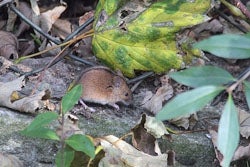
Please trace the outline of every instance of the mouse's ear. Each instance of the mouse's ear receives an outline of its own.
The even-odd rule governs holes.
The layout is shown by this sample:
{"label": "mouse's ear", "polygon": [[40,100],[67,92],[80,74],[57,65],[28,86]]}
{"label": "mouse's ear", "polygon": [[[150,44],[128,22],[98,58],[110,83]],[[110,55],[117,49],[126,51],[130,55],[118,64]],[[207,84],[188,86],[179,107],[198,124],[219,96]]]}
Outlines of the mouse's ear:
{"label": "mouse's ear", "polygon": [[124,81],[123,80],[120,76],[115,76],[113,80],[114,87],[121,87],[121,85]]}

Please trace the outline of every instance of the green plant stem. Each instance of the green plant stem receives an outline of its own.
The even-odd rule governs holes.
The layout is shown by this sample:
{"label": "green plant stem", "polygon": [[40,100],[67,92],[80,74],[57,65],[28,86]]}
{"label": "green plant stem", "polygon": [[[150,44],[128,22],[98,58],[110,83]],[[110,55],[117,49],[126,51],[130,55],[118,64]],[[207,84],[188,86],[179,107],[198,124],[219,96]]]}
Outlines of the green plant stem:
{"label": "green plant stem", "polygon": [[226,91],[229,93],[230,93],[241,83],[247,78],[250,76],[250,67],[246,69],[238,78],[238,80],[229,86]]}
{"label": "green plant stem", "polygon": [[62,155],[61,160],[61,166],[64,167],[64,156],[65,146],[64,131],[64,120],[65,122],[64,118],[64,114],[62,110],[62,103],[61,105],[61,111],[62,117],[61,122],[62,120],[61,125],[62,132],[60,137],[61,151],[61,157]]}

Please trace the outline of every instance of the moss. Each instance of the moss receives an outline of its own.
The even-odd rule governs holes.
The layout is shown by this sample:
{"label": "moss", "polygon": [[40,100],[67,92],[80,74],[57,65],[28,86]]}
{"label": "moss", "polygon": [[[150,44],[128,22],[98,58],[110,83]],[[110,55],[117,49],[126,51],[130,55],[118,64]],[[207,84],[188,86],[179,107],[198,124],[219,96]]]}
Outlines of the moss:
{"label": "moss", "polygon": [[165,140],[161,141],[162,148],[163,151],[167,150],[171,150],[175,151],[176,155],[176,159],[179,163],[183,165],[200,166],[212,166],[212,163],[215,158],[213,147],[211,141],[207,138],[201,133],[192,133],[194,134],[173,135],[173,142],[169,142]]}

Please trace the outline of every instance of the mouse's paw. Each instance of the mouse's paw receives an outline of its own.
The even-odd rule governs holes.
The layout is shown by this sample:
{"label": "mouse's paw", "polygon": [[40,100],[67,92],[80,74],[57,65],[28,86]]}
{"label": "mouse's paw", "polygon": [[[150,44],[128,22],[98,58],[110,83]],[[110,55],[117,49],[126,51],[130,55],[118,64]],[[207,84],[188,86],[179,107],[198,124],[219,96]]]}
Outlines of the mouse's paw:
{"label": "mouse's paw", "polygon": [[79,100],[79,101],[82,106],[83,106],[85,110],[89,110],[90,112],[94,112],[97,111],[93,108],[88,106],[84,103],[82,99]]}
{"label": "mouse's paw", "polygon": [[114,103],[110,103],[112,104],[108,104],[117,110],[120,110],[119,106],[116,104]]}

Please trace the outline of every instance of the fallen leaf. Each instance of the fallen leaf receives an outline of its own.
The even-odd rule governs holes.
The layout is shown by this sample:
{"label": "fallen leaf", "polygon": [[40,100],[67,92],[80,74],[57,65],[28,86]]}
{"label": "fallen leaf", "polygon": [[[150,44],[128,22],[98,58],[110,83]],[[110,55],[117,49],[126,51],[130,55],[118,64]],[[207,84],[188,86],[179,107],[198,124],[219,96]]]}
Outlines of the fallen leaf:
{"label": "fallen leaf", "polygon": [[20,91],[25,84],[24,81],[24,76],[23,76],[9,82],[3,83],[0,82],[0,93],[1,91],[0,98],[0,106],[8,107],[9,108],[22,112],[33,113],[37,112],[37,110],[42,108],[45,107],[43,102],[42,100],[46,95],[47,90],[41,91],[33,95],[22,97],[19,99],[14,99],[13,101],[13,93],[16,91]]}
{"label": "fallen leaf", "polygon": [[191,114],[177,118],[175,118],[168,121],[175,125],[179,127],[184,127],[182,128],[188,129],[188,128],[192,129],[192,128],[196,123],[198,119],[197,114],[196,113],[192,114]]}
{"label": "fallen leaf", "polygon": [[64,11],[65,11],[66,7],[62,5],[56,7],[51,10],[49,10],[43,13],[41,13],[40,18],[41,29],[45,32],[49,32],[51,30],[52,26]]}
{"label": "fallen leaf", "polygon": [[62,126],[58,126],[60,127],[56,130],[57,135],[64,138],[65,139],[66,139],[72,135],[75,134],[84,134],[82,130],[79,129],[78,124],[79,119],[75,116],[71,114],[66,114],[65,117],[63,129],[63,133],[64,133],[62,137]]}
{"label": "fallen leaf", "polygon": [[239,146],[235,152],[233,159],[233,161],[243,159],[249,159],[250,157],[250,144],[246,146]]}
{"label": "fallen leaf", "polygon": [[[8,18],[6,27],[6,31],[9,31],[10,32],[14,30],[14,27],[17,16],[15,12],[11,10],[8,10]],[[18,8],[19,4],[19,0],[13,0],[15,1],[11,1],[15,3],[17,8]]]}
{"label": "fallen leaf", "polygon": [[[33,20],[33,17],[34,13],[33,13],[31,8],[29,4],[25,2],[19,2],[19,4],[18,8],[21,13],[28,19],[32,21],[34,23],[38,23],[38,21]],[[18,27],[17,32],[16,30],[15,34],[17,37],[21,35],[24,32],[30,28],[30,27],[25,21],[21,20],[21,22],[19,26]]]}
{"label": "fallen leaf", "polygon": [[248,139],[250,135],[250,113],[243,110],[238,110],[239,112],[239,116],[240,130],[240,134],[244,137]]}
{"label": "fallen leaf", "polygon": [[199,33],[200,34],[204,31],[208,31],[214,34],[218,33],[222,33],[223,31],[223,26],[220,22],[219,20],[215,19],[212,20],[208,22],[204,22],[206,23],[201,24],[198,26],[193,30],[196,35],[197,35],[196,38],[199,37]]}
{"label": "fallen leaf", "polygon": [[22,55],[27,55],[31,53],[34,53],[36,48],[34,40],[31,40],[27,41],[23,41],[19,43],[19,52],[20,50],[19,54]]}
{"label": "fallen leaf", "polygon": [[156,138],[160,138],[165,135],[170,134],[167,131],[165,126],[162,121],[157,120],[155,117],[152,117],[145,115],[145,122],[144,127],[147,131],[147,132],[151,134]]}
{"label": "fallen leaf", "polygon": [[30,2],[32,10],[35,14],[35,15],[39,16],[37,15],[40,15],[40,11],[39,7],[37,3],[37,0],[30,0]]}
{"label": "fallen leaf", "polygon": [[[93,10],[88,12],[87,12],[82,16],[79,18],[79,26],[83,24],[89,19],[94,16],[94,11]],[[93,24],[91,27],[92,29]]]}
{"label": "fallen leaf", "polygon": [[0,63],[2,63],[2,66],[0,66],[0,69],[3,74],[5,74],[7,70],[10,66],[18,68],[19,70],[24,72],[28,72],[32,70],[33,69],[26,66],[27,65],[19,64],[15,64],[11,61],[5,58],[0,56]]}
{"label": "fallen leaf", "polygon": [[[248,146],[239,146],[236,150],[232,159],[232,161],[234,161],[242,159],[249,159],[250,157],[250,144],[246,145]],[[215,149],[216,157],[220,163],[222,162],[223,158],[223,156],[217,148],[217,138],[218,134],[217,131],[213,130],[209,130],[214,148]]]}
{"label": "fallen leaf", "polygon": [[51,29],[51,34],[52,32],[53,36],[55,36],[59,37],[64,40],[66,37],[74,31],[76,30],[76,26],[73,25],[70,21],[63,19],[57,19],[53,25]]}
{"label": "fallen leaf", "polygon": [[139,151],[129,144],[122,140],[114,136],[110,135],[111,136],[106,136],[100,139],[100,143],[103,148],[105,152],[105,157],[101,159],[98,166],[101,167],[116,167],[120,166],[127,167],[167,167],[168,155],[169,154],[163,154],[156,156],[152,156],[145,153]]}
{"label": "fallen leaf", "polygon": [[214,130],[209,130],[209,132],[211,137],[215,152],[216,156],[216,157],[218,160],[220,164],[223,160],[223,156],[217,148],[217,142],[218,132]]}
{"label": "fallen leaf", "polygon": [[153,94],[152,92],[148,91],[146,93],[143,101],[142,102],[142,107],[148,110],[154,114],[156,114],[161,110],[163,106],[163,102],[168,101],[173,95],[173,90],[172,86],[168,83],[168,76],[164,76],[160,78],[162,86],[159,88],[158,89],[154,95]]}
{"label": "fallen leaf", "polygon": [[0,153],[0,166],[3,167],[21,167],[25,166],[23,164],[16,156],[12,155],[11,155]]}
{"label": "fallen leaf", "polygon": [[157,155],[157,153],[155,151],[155,145],[156,139],[152,134],[148,133],[144,126],[146,119],[145,115],[143,115],[140,123],[131,130],[133,134],[132,137],[132,142],[134,147],[141,151],[150,155]]}
{"label": "fallen leaf", "polygon": [[[82,42],[79,42],[79,46],[77,47],[76,52],[78,56],[83,57],[90,60],[91,58],[93,59],[92,42],[92,36],[85,38],[80,41]],[[94,12],[93,10],[89,12],[87,12],[82,16],[79,18],[79,26],[83,24],[89,19],[94,16]],[[82,31],[84,32],[89,31],[91,28],[92,30],[93,24],[90,24]]]}
{"label": "fallen leaf", "polygon": [[18,57],[18,43],[17,39],[15,35],[9,32],[4,31],[0,31],[0,37],[1,35],[0,42],[0,56],[2,56],[8,59],[17,59]]}
{"label": "fallen leaf", "polygon": [[13,63],[5,58],[1,56],[0,57],[0,61],[1,65],[0,68],[1,72],[5,73],[3,71],[9,68]]}
{"label": "fallen leaf", "polygon": [[159,148],[158,143],[156,140],[156,139],[168,134],[168,133],[163,123],[162,122],[157,120],[153,117],[148,116],[144,114],[143,114],[141,118],[140,123],[133,128],[131,130],[133,134],[132,137],[132,142],[135,147],[139,150],[151,155],[157,155],[161,154],[161,152]]}

